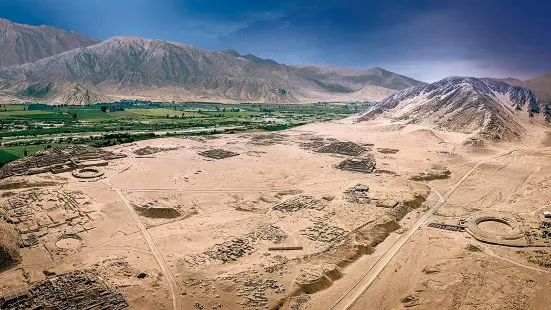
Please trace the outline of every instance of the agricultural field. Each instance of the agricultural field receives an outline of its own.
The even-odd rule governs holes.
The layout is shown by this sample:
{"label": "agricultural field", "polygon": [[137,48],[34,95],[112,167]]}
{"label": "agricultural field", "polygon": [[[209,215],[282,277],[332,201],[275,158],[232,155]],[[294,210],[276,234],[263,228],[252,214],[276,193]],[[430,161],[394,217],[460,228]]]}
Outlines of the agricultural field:
{"label": "agricultural field", "polygon": [[78,106],[55,106],[39,104],[7,105],[0,105],[0,165],[51,146],[67,144],[86,144],[98,147],[108,146],[163,136],[195,135],[228,132],[263,131],[276,131],[308,123],[335,120],[358,112],[370,105],[362,102],[353,103],[281,104],[231,104],[209,103],[158,103],[146,101],[125,101],[112,103]]}

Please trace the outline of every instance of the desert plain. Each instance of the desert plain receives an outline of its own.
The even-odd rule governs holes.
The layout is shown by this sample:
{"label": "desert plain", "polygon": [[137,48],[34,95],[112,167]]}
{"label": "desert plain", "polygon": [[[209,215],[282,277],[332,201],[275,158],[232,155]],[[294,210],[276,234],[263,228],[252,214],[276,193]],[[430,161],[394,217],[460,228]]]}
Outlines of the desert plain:
{"label": "desert plain", "polygon": [[362,123],[352,116],[342,120],[310,124],[283,131],[153,139],[101,149],[114,155],[99,167],[64,172],[8,176],[1,180],[0,210],[5,247],[17,244],[17,254],[2,256],[15,260],[0,273],[1,309],[25,309],[37,301],[49,300],[60,307],[75,302],[75,291],[86,297],[77,304],[95,309],[517,309],[551,309],[551,253],[544,211],[551,211],[551,135],[545,127],[525,124],[529,134],[522,141],[496,143],[475,139],[465,134],[381,119]]}

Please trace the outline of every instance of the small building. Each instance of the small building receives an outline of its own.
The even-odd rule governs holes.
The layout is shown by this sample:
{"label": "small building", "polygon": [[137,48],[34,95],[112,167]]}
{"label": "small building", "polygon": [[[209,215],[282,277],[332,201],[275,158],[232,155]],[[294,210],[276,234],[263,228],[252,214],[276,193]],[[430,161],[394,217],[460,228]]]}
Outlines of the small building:
{"label": "small building", "polygon": [[549,211],[544,211],[543,214],[545,218],[551,218],[551,212]]}

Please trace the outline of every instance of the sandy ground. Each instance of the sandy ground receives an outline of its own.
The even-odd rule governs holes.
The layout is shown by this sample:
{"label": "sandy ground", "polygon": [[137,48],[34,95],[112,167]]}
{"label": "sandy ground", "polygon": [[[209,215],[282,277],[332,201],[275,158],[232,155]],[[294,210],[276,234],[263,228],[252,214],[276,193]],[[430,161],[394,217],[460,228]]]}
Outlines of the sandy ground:
{"label": "sandy ground", "polygon": [[[10,270],[0,273],[0,290],[44,279],[48,274],[88,268],[97,270],[125,296],[131,309],[333,309],[341,309],[347,299],[352,309],[399,309],[406,307],[421,309],[547,309],[551,306],[549,294],[550,268],[541,263],[549,254],[546,248],[528,248],[518,249],[480,243],[465,232],[448,231],[426,227],[430,221],[455,221],[485,212],[504,214],[521,222],[536,221],[551,199],[550,149],[541,144],[549,134],[535,126],[531,138],[521,144],[504,144],[475,148],[463,146],[466,135],[432,130],[419,126],[394,124],[384,121],[357,123],[351,118],[335,122],[312,124],[277,133],[260,133],[149,140],[108,148],[129,156],[111,162],[105,168],[105,178],[94,182],[82,182],[65,173],[53,176],[48,174],[3,180],[2,184],[23,180],[29,183],[25,187],[2,191],[1,206],[20,196],[31,205],[41,235],[38,244],[21,249],[22,261]],[[314,152],[320,143],[328,144],[336,141],[351,141],[367,149],[375,158],[378,171],[366,173],[335,169],[336,165],[351,156]],[[369,185],[370,202],[349,201],[344,191],[357,184]],[[214,149],[230,151],[238,155],[213,160],[198,153]],[[430,181],[412,181],[411,176],[448,169],[449,175],[438,175]],[[64,197],[76,198],[77,215],[71,216]],[[157,150],[151,154],[137,155],[135,151],[148,146]],[[484,229],[500,231],[498,226],[487,222]],[[296,250],[274,250],[270,247],[300,247]],[[51,186],[31,186],[45,181],[54,182]],[[383,148],[399,150],[395,152],[379,152]],[[47,225],[47,215],[56,217]],[[48,213],[36,209],[37,202]],[[382,266],[375,274],[373,266]],[[374,275],[368,283],[365,275]]]}

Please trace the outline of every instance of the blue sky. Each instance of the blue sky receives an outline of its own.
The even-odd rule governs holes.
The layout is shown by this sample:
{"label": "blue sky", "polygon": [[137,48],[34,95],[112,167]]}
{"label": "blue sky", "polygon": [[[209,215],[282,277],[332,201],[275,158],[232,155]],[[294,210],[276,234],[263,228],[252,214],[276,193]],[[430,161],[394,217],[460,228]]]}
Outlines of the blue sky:
{"label": "blue sky", "polygon": [[228,1],[216,0],[0,0],[0,17],[16,22],[37,25],[45,24],[104,40],[112,36],[127,35],[181,42],[210,50],[235,49],[242,54],[249,53],[288,64],[302,63],[340,66],[360,69],[377,66],[428,82],[452,75],[530,78],[551,70],[551,1],[539,0],[512,1],[508,0],[410,0],[406,1],[336,0],[319,1],[309,0],[234,0]]}

